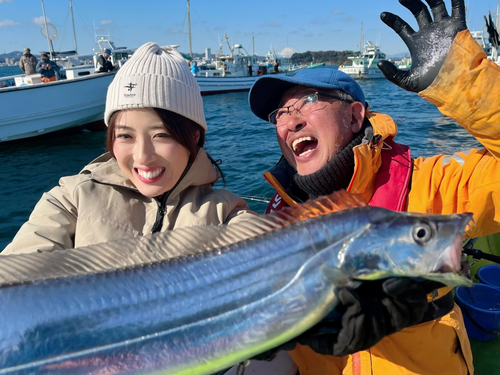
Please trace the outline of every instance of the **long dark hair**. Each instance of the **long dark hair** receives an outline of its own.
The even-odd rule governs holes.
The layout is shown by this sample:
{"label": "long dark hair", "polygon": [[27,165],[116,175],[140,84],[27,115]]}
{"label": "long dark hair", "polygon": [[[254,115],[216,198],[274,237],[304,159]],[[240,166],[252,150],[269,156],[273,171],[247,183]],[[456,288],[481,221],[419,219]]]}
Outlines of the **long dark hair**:
{"label": "long dark hair", "polygon": [[[187,149],[189,151],[190,155],[189,163],[192,163],[195,159],[198,152],[198,149],[203,147],[205,142],[205,130],[198,124],[192,120],[176,113],[168,110],[157,108],[153,108],[161,119],[166,129],[172,138]],[[107,130],[106,147],[106,151],[110,152],[111,156],[115,157],[113,153],[113,146],[115,139],[115,130],[118,111],[111,116]],[[221,160],[216,161],[207,153],[209,159],[221,176],[224,184],[225,184],[225,177],[219,165]],[[198,131],[199,133],[199,139],[196,143],[196,137]]]}

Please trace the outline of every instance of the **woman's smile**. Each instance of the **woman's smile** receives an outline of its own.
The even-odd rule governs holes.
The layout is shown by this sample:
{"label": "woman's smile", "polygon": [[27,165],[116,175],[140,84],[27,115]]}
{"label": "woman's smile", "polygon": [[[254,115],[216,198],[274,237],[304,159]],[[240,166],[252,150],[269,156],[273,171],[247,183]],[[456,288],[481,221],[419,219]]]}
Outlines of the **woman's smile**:
{"label": "woman's smile", "polygon": [[138,177],[142,182],[147,183],[153,183],[159,180],[163,175],[165,171],[165,168],[161,167],[160,168],[144,169],[134,168],[135,172],[137,173]]}

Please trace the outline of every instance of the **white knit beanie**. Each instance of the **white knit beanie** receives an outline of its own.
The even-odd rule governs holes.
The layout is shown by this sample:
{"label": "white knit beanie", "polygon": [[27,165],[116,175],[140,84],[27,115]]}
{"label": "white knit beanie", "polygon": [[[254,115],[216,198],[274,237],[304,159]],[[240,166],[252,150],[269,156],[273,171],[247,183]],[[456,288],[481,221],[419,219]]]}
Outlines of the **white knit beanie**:
{"label": "white knit beanie", "polygon": [[137,49],[129,60],[119,70],[108,88],[104,118],[105,124],[109,125],[110,118],[115,111],[134,108],[147,108],[152,107],[165,109],[176,113],[194,121],[207,131],[207,126],[204,114],[203,103],[199,86],[184,58],[174,49],[170,47],[161,47],[155,43],[148,42]]}

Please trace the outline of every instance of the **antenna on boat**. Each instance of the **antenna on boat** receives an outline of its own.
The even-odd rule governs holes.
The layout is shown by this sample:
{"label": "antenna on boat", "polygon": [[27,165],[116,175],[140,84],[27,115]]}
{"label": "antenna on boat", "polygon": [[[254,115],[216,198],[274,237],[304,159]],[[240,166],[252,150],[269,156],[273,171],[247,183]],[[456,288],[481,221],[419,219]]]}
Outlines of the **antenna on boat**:
{"label": "antenna on boat", "polygon": [[43,13],[44,23],[45,30],[46,36],[48,43],[49,51],[50,55],[50,59],[54,58],[53,57],[53,49],[52,40],[49,35],[47,22],[45,12],[44,6],[44,2],[45,1],[41,0]]}
{"label": "antenna on boat", "polygon": [[231,48],[231,46],[226,33],[225,32],[224,36],[229,49],[231,53],[231,56],[235,55],[234,54],[234,50],[235,49]]}
{"label": "antenna on boat", "polygon": [[73,30],[74,39],[75,47],[75,54],[78,54],[77,49],[77,44],[75,28],[73,13],[72,1],[70,0],[69,1],[71,14]]}
{"label": "antenna on boat", "polygon": [[363,27],[363,23],[361,22],[360,39],[360,55],[362,55],[364,46],[364,42]]}
{"label": "antenna on boat", "polygon": [[187,0],[187,11],[188,21],[189,35],[189,39],[190,55],[191,59],[193,59],[192,48],[191,31],[190,11],[190,0]]}

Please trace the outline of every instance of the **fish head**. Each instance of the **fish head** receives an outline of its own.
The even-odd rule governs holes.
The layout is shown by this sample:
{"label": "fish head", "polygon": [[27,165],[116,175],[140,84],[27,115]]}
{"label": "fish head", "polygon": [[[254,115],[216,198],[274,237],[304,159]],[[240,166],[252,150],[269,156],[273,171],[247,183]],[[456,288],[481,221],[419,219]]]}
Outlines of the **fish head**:
{"label": "fish head", "polygon": [[342,266],[346,269],[356,278],[365,280],[396,276],[419,277],[440,282],[451,286],[462,285],[470,285],[470,281],[466,276],[462,268],[463,262],[462,252],[463,234],[472,219],[471,213],[443,215],[395,212],[381,208],[371,207],[366,211],[368,216],[365,227],[344,244]]}

